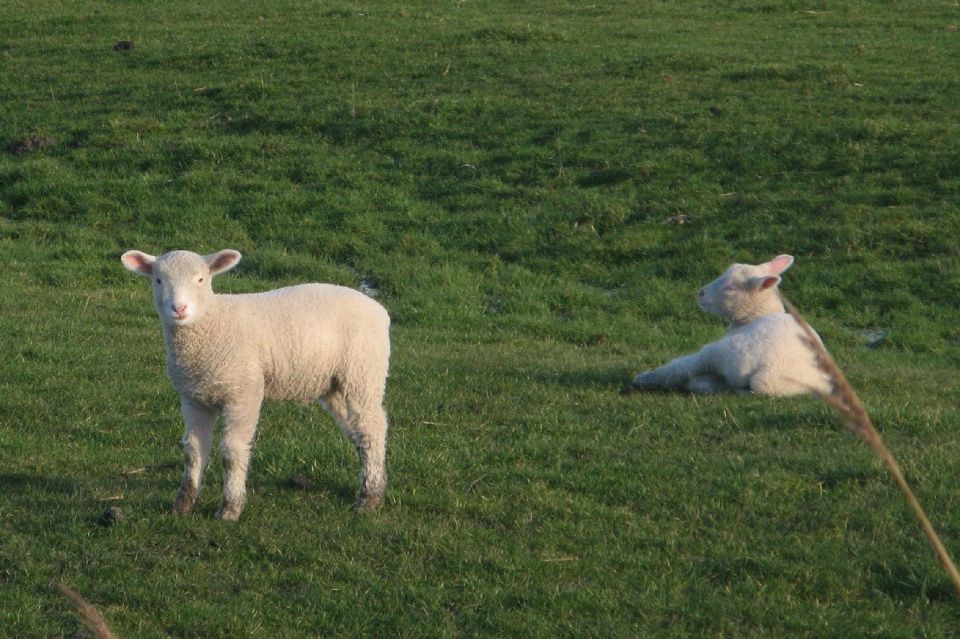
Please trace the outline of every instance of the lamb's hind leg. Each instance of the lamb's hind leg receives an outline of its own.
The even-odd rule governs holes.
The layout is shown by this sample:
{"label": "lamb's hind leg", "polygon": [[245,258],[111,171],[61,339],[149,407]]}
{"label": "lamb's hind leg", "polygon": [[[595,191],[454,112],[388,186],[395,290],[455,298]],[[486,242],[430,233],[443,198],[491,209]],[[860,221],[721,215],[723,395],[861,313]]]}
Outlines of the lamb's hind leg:
{"label": "lamb's hind leg", "polygon": [[341,389],[322,398],[321,403],[334,418],[344,433],[355,445],[360,463],[360,489],[354,509],[359,512],[371,511],[380,506],[384,498],[387,482],[385,455],[387,431],[388,427],[386,414],[379,402],[359,402],[346,397]]}
{"label": "lamb's hind leg", "polygon": [[180,490],[171,510],[172,514],[186,514],[192,511],[198,496],[210,451],[213,431],[217,416],[216,412],[182,401],[181,410],[185,424],[185,433],[182,441],[184,456],[184,471]]}
{"label": "lamb's hind leg", "polygon": [[656,369],[638,374],[631,383],[634,390],[695,390],[690,387],[691,380],[700,378],[709,373],[705,366],[702,354],[698,352],[690,355],[680,357]]}
{"label": "lamb's hind leg", "polygon": [[713,394],[725,392],[729,392],[735,390],[721,377],[710,374],[703,374],[689,378],[687,385],[687,390],[692,393],[699,394]]}

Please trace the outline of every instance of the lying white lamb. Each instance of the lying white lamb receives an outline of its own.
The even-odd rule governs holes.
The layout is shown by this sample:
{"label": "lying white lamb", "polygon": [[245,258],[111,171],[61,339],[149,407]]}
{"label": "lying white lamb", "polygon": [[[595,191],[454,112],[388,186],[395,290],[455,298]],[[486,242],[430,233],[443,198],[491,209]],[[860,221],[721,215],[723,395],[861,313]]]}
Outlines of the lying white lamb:
{"label": "lying white lamb", "polygon": [[214,425],[220,415],[225,423],[220,446],[224,469],[223,502],[217,516],[230,521],[239,518],[245,504],[245,485],[252,444],[263,398],[320,402],[356,446],[361,464],[359,496],[355,508],[364,512],[381,504],[387,483],[385,456],[387,419],[382,406],[389,361],[389,316],[381,305],[356,290],[327,284],[307,284],[253,294],[214,294],[211,278],[234,267],[242,257],[238,251],[224,250],[205,257],[188,251],[175,251],[156,257],[135,250],[124,253],[120,259],[128,269],[151,279],[155,306],[161,320],[166,346],[168,376],[181,398],[181,411],[185,421],[184,450],[185,467],[182,484],[172,510],[175,515],[192,512],[209,457]]}
{"label": "lying white lamb", "polygon": [[768,263],[757,265],[734,264],[719,278],[699,291],[699,304],[704,310],[719,315],[730,322],[729,330],[723,338],[707,345],[696,353],[679,358],[654,370],[638,374],[632,382],[633,390],[678,390],[696,393],[713,393],[726,391],[749,392],[778,396],[790,396],[816,391],[830,393],[831,386],[826,374],[817,367],[812,351],[803,341],[801,328],[794,318],[786,313],[777,289],[781,273],[792,265],[794,258],[789,255],[780,255]]}

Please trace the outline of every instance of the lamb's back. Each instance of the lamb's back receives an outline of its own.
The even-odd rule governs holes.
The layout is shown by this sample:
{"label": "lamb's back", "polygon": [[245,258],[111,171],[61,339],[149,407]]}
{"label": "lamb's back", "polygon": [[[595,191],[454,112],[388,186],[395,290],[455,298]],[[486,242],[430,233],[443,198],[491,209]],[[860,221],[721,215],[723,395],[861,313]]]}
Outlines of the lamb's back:
{"label": "lamb's back", "polygon": [[372,369],[369,374],[385,378],[389,349],[389,316],[380,304],[355,289],[328,284],[304,284],[260,293],[232,295],[229,301],[236,311],[246,317],[246,338],[256,345],[265,382],[266,395],[273,398],[311,401],[328,392],[358,369]]}

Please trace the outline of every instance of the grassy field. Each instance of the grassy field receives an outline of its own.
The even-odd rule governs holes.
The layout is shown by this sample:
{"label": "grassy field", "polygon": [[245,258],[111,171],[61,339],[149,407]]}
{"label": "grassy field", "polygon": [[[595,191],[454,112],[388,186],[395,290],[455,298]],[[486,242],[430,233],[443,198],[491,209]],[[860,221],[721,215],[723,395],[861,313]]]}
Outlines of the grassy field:
{"label": "grassy field", "polygon": [[[760,262],[785,251],[798,257],[781,288],[815,325],[857,389],[953,554],[960,554],[960,307],[960,63],[960,7],[944,2],[611,2],[460,0],[420,2],[0,0],[0,638],[87,637],[71,605],[52,585],[62,580],[97,605],[120,637],[958,637],[959,599],[881,464],[819,402],[755,397],[618,394],[633,375],[722,335],[723,325],[696,309],[695,291],[734,261]],[[220,292],[253,291],[306,280],[373,286],[395,320],[388,396],[390,487],[384,509],[366,517],[350,512],[358,467],[351,447],[320,409],[279,403],[265,407],[241,522],[218,522],[220,462],[213,462],[197,514],[170,518],[181,467],[179,402],[164,375],[162,339],[146,286],[117,261],[124,249],[214,251],[229,246],[246,254],[237,270],[218,279]],[[121,507],[125,519],[111,527],[98,523],[108,506]]]}

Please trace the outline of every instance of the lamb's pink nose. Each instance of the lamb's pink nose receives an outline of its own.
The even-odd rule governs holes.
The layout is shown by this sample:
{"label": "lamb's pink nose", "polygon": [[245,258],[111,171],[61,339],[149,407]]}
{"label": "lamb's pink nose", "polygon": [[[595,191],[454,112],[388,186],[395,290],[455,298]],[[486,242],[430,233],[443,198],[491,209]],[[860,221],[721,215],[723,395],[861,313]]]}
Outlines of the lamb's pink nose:
{"label": "lamb's pink nose", "polygon": [[186,310],[187,306],[186,304],[181,304],[179,305],[174,305],[172,308],[174,315],[179,316],[184,315]]}

